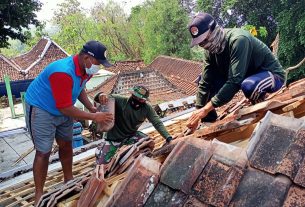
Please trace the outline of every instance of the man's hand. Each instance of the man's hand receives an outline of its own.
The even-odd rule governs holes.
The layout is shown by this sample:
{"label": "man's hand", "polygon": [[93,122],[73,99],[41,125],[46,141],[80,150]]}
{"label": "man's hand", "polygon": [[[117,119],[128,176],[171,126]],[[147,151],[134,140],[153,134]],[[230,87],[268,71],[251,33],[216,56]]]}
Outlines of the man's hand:
{"label": "man's hand", "polygon": [[96,113],[97,112],[97,108],[96,107],[92,105],[90,108],[87,109],[92,113]]}
{"label": "man's hand", "polygon": [[97,112],[94,114],[94,118],[93,121],[98,122],[106,123],[109,122],[113,121],[114,117],[113,119],[113,114],[106,112]]}
{"label": "man's hand", "polygon": [[206,108],[202,108],[197,110],[192,114],[192,115],[187,122],[187,126],[190,130],[191,128],[191,133],[193,133],[197,128],[199,124],[199,121],[203,118],[208,114],[207,110],[204,109]]}

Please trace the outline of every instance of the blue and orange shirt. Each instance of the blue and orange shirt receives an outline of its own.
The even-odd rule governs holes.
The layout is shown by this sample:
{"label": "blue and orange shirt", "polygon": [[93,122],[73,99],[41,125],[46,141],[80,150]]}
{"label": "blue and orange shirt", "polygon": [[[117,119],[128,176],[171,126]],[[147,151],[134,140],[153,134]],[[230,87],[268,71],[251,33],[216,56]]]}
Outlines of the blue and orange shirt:
{"label": "blue and orange shirt", "polygon": [[59,116],[64,115],[57,109],[68,107],[74,105],[79,96],[81,92],[84,89],[86,82],[92,77],[81,73],[81,69],[79,64],[78,55],[76,55],[55,61],[48,65],[30,85],[26,92],[25,99],[28,104],[35,106],[49,112],[54,115]]}

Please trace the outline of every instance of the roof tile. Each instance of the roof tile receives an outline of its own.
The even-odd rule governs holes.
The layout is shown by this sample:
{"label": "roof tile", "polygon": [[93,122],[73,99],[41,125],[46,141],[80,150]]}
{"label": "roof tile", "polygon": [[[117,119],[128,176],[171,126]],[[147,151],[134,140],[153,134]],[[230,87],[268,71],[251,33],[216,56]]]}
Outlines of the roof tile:
{"label": "roof tile", "polygon": [[183,207],[209,207],[209,205],[205,204],[198,200],[193,196],[189,196]]}
{"label": "roof tile", "polygon": [[152,193],[158,182],[159,178],[160,163],[152,159],[142,155],[140,155],[135,161],[135,162],[128,173],[128,176],[124,180],[120,187],[109,199],[107,206],[110,207],[120,206],[121,207],[140,206],[144,205],[150,194]]}
{"label": "roof tile", "polygon": [[147,207],[169,207],[167,206],[176,207],[182,207],[186,199],[187,195],[179,191],[176,191],[163,184],[159,183],[150,197],[144,206]]}
{"label": "roof tile", "polygon": [[195,138],[191,138],[177,144],[177,145],[170,154],[165,161],[162,167],[161,172],[161,182],[169,186],[174,189],[180,190],[185,193],[189,193],[192,186],[210,158],[212,154],[212,147],[211,142],[205,141]]}
{"label": "roof tile", "polygon": [[215,206],[228,206],[228,205],[234,194],[244,173],[245,168],[247,163],[247,157],[245,152],[243,149],[239,148],[226,144],[217,141],[213,141],[213,146],[215,150],[211,159],[205,167],[203,171],[197,180],[193,187],[193,194],[201,201],[207,204]]}
{"label": "roof tile", "polygon": [[293,185],[289,190],[285,201],[283,205],[283,207],[304,207],[305,205],[305,189],[297,186]]}
{"label": "roof tile", "polygon": [[249,168],[246,172],[242,179],[234,196],[229,206],[248,207],[255,207],[260,206],[273,207],[277,207],[282,205],[285,199],[285,196],[289,189],[291,182],[287,177],[281,176],[274,176],[264,172],[251,168]]}
{"label": "roof tile", "polygon": [[249,148],[250,166],[273,174],[281,173],[291,178],[296,183],[305,187],[304,159],[305,153],[305,129],[300,128],[304,121],[297,119],[273,114],[269,113],[264,119],[262,123],[254,135],[249,145]]}

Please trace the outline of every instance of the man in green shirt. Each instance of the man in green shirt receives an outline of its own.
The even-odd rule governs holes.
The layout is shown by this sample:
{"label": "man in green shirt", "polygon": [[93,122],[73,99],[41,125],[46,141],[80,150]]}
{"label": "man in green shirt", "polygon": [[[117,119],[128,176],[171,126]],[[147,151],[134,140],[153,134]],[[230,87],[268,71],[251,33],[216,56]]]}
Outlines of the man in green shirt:
{"label": "man in green shirt", "polygon": [[[96,152],[97,162],[99,164],[105,164],[109,162],[114,155],[118,148],[124,145],[134,144],[141,139],[147,137],[147,135],[137,130],[146,119],[148,119],[159,133],[165,138],[167,143],[171,141],[172,139],[171,135],[167,131],[159,117],[149,103],[146,102],[149,96],[149,90],[145,86],[141,85],[135,85],[131,91],[131,97],[126,97],[119,95],[109,95],[109,97],[113,97],[115,100],[115,120],[114,127],[107,132],[104,141],[98,147]],[[100,94],[95,95],[95,101],[98,103]],[[106,100],[102,101],[106,103]]]}
{"label": "man in green shirt", "polygon": [[188,121],[187,125],[193,132],[197,127],[200,120],[207,122],[212,122],[217,119],[217,115],[215,108],[219,107],[229,102],[237,92],[241,89],[246,97],[254,104],[264,100],[266,93],[271,93],[275,92],[281,88],[284,82],[284,70],[278,61],[266,45],[247,31],[237,28],[223,30],[216,22],[210,14],[199,12],[192,20],[189,25],[189,30],[192,36],[191,47],[198,45],[204,49],[204,59],[203,57],[204,66],[198,88],[196,105],[197,109],[192,115]]}

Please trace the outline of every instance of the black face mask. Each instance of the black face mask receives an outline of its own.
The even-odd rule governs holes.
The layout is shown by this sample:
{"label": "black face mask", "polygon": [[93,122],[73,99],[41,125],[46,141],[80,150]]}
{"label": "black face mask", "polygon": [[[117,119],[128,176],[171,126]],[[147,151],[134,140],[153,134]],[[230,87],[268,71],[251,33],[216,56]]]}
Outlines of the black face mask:
{"label": "black face mask", "polygon": [[144,101],[144,103],[139,101],[136,99],[132,97],[129,99],[129,102],[131,106],[134,110],[139,110],[145,103]]}

